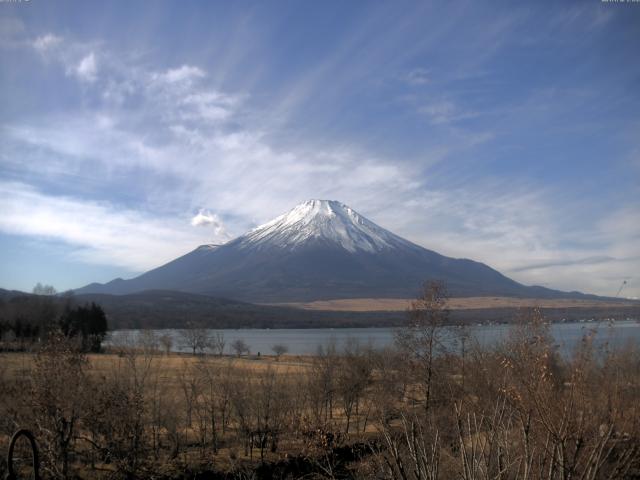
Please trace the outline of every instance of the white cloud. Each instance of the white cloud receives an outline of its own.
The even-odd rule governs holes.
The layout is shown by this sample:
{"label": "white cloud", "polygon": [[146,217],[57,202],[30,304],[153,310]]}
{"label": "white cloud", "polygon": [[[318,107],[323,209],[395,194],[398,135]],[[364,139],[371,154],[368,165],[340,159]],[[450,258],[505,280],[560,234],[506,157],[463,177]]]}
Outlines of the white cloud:
{"label": "white cloud", "polygon": [[40,36],[35,39],[32,44],[35,49],[41,53],[44,53],[53,48],[61,44],[62,38],[58,36],[51,34],[45,34],[47,35]]}
{"label": "white cloud", "polygon": [[64,68],[67,76],[74,77],[82,82],[91,83],[97,81],[98,69],[98,54],[99,44],[92,42],[76,42],[71,39],[50,33],[39,36],[34,40],[30,41],[29,44],[33,49],[40,53],[45,61],[52,61],[61,64]]}
{"label": "white cloud", "polygon": [[201,69],[197,67],[188,65],[182,65],[180,68],[170,69],[164,72],[155,74],[153,78],[157,81],[172,84],[183,83],[188,82],[205,77],[205,72]]}
{"label": "white cloud", "polygon": [[422,68],[418,68],[411,71],[407,74],[405,78],[406,82],[412,85],[425,85],[431,82],[431,76],[429,71]]}
{"label": "white cloud", "polygon": [[213,223],[218,223],[217,217],[209,212],[204,211],[200,210],[197,215],[194,216],[191,220],[191,226],[200,226],[209,225]]}
{"label": "white cloud", "polygon": [[221,238],[228,238],[224,225],[220,218],[215,214],[207,210],[200,210],[191,220],[191,225],[197,227],[205,227],[212,228],[214,233],[216,237]]}
{"label": "white cloud", "polygon": [[90,83],[95,81],[97,77],[97,65],[95,55],[92,51],[91,53],[82,58],[75,68],[74,67],[73,72],[81,81],[90,82]]}
{"label": "white cloud", "polygon": [[188,119],[197,119],[216,122],[227,119],[233,114],[233,109],[238,103],[239,99],[229,95],[225,95],[217,91],[204,91],[206,92],[190,93],[184,96],[181,100],[181,105],[184,107],[182,113],[183,118]]}
{"label": "white cloud", "polygon": [[419,112],[427,115],[430,119],[431,123],[436,125],[441,124],[447,124],[476,117],[478,114],[474,112],[461,109],[460,107],[450,100],[439,100],[422,105],[418,110]]}
{"label": "white cloud", "polygon": [[226,240],[226,237],[212,237],[209,232],[181,227],[180,218],[157,217],[139,211],[124,209],[110,204],[91,201],[79,198],[47,195],[24,183],[0,182],[0,196],[4,205],[0,213],[0,231],[8,234],[34,236],[62,241],[76,247],[76,256],[86,263],[123,266],[134,271],[146,270],[157,266],[185,253],[187,249],[199,244]]}

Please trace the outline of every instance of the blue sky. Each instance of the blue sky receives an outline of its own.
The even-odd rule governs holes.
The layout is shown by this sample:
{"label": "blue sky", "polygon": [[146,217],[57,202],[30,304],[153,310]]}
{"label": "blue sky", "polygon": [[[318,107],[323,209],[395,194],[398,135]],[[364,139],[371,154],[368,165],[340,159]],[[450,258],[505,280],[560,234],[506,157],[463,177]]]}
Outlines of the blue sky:
{"label": "blue sky", "polygon": [[204,243],[226,241],[312,197],[340,200],[377,223],[421,245],[447,255],[480,260],[523,283],[613,296],[625,279],[624,296],[640,297],[640,3],[566,2],[160,2],[0,2],[0,287],[30,290],[36,282],[50,283],[62,290],[117,277],[130,277],[177,257]]}

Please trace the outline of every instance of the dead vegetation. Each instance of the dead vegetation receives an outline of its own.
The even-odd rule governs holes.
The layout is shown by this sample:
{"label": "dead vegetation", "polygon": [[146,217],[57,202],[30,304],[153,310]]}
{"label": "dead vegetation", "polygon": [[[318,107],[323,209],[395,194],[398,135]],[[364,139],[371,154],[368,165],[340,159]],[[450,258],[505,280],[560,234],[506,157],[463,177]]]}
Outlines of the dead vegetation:
{"label": "dead vegetation", "polygon": [[[446,320],[446,299],[440,286],[429,286],[413,306],[409,324],[398,336],[397,349],[377,352],[353,342],[339,352],[329,344],[312,357],[252,357],[166,354],[166,346],[147,337],[142,345],[121,346],[117,353],[86,356],[63,337],[53,336],[35,353],[3,354],[0,358],[0,450],[5,451],[9,436],[19,427],[33,430],[40,445],[43,471],[48,478],[192,478],[199,472],[207,478],[294,478],[507,479],[602,479],[637,478],[640,472],[640,352],[637,345],[622,349],[595,348],[592,336],[587,336],[571,357],[559,356],[538,311],[530,311],[504,344],[482,349],[462,335],[455,351],[443,348],[438,327]],[[5,476],[6,464],[0,462],[0,478]]]}
{"label": "dead vegetation", "polygon": [[[603,309],[621,307],[638,307],[638,301],[622,299],[615,300],[585,299],[550,299],[532,298],[498,297],[484,296],[486,297],[453,297],[447,299],[447,307],[452,310],[511,308],[586,308]],[[355,312],[394,311],[405,311],[415,300],[407,298],[356,298],[350,299],[319,300],[310,302],[294,302],[271,304],[267,305],[284,306],[307,310]]]}

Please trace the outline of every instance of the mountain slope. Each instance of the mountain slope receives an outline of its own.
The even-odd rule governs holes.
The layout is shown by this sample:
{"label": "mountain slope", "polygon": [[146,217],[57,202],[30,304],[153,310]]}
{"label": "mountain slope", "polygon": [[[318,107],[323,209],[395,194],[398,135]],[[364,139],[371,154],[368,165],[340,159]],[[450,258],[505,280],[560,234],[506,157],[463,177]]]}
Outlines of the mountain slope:
{"label": "mountain slope", "polygon": [[76,291],[80,293],[124,294],[154,289],[173,290],[225,297],[254,302],[284,302],[366,297],[406,298],[415,296],[426,280],[444,280],[452,296],[480,296],[491,295],[557,298],[574,295],[538,287],[525,287],[484,264],[470,260],[449,258],[414,244],[380,227],[338,201],[310,200],[299,205],[287,213],[221,246],[202,246],[181,257],[131,280],[117,279],[106,284],[92,284]]}

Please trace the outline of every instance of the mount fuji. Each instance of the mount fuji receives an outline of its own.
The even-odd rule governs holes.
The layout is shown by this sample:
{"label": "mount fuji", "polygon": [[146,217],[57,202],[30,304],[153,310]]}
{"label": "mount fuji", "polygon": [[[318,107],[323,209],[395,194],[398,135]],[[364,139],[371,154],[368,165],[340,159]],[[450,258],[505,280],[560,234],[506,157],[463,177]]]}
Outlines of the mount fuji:
{"label": "mount fuji", "polygon": [[377,225],[341,202],[325,200],[310,200],[296,206],[290,211],[223,245],[203,245],[183,256],[130,280],[117,279],[105,284],[91,284],[75,291],[81,293],[127,294],[149,290],[172,290],[223,297],[258,303],[301,302],[317,300],[359,298],[414,298],[423,283],[430,280],[444,281],[451,296],[505,296],[537,298],[555,298],[583,296],[577,292],[567,293],[540,287],[528,287],[510,279],[486,265],[472,260],[449,258],[410,242]]}

